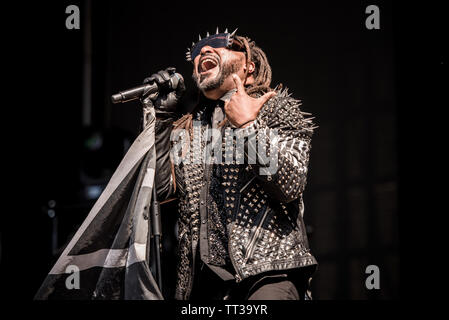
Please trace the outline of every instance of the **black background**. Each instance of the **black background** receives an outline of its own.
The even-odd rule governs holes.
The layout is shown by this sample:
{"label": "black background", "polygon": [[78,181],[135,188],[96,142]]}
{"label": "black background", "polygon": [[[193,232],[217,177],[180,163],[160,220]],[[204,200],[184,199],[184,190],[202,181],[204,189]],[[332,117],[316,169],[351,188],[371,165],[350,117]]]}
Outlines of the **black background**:
{"label": "black background", "polygon": [[[56,200],[60,231],[59,244],[63,246],[86,216],[93,203],[82,198],[80,172],[86,164],[102,178],[112,173],[123,155],[122,141],[132,140],[140,130],[139,104],[111,105],[110,94],[138,84],[152,73],[169,66],[175,66],[188,82],[183,108],[189,109],[195,90],[190,79],[191,65],[183,60],[186,48],[201,35],[226,27],[253,38],[265,51],[273,69],[273,86],[281,82],[298,98],[303,99],[303,110],[313,113],[319,126],[313,140],[308,185],[305,192],[305,221],[311,227],[310,245],[320,264],[313,286],[315,299],[396,299],[406,295],[419,296],[434,295],[420,288],[430,274],[434,274],[436,256],[430,250],[443,238],[438,231],[439,216],[445,212],[436,205],[444,196],[444,189],[436,186],[432,169],[444,161],[441,151],[445,146],[437,140],[444,136],[443,92],[447,63],[442,31],[443,11],[436,5],[407,5],[389,2],[348,1],[343,3],[324,1],[297,3],[239,4],[157,3],[138,1],[114,2],[94,1],[92,7],[92,128],[82,127],[83,41],[88,2],[72,1],[20,4],[5,11],[3,20],[5,67],[8,71],[4,105],[4,150],[6,190],[1,228],[1,259],[2,297],[30,301],[57,257],[50,251],[51,225],[46,206],[50,199]],[[370,264],[379,265],[381,272],[381,290],[368,291],[364,288],[365,267]],[[65,8],[70,4],[77,4],[81,11],[81,30],[65,29]],[[381,30],[365,29],[365,9],[371,3],[380,7]],[[105,147],[97,153],[88,153],[83,144],[94,131],[104,136]],[[176,213],[167,208],[165,229]],[[437,171],[437,178],[444,181],[445,170]],[[172,275],[168,267],[165,281],[169,283]],[[172,258],[167,252],[166,261]]]}

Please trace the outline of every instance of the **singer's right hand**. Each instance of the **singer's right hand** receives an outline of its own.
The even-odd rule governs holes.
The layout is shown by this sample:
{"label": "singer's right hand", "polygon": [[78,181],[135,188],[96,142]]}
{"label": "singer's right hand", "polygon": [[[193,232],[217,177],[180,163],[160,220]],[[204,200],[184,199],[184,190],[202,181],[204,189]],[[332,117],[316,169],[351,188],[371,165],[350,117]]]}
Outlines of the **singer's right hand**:
{"label": "singer's right hand", "polygon": [[168,116],[176,111],[176,106],[185,90],[184,80],[180,74],[176,72],[176,68],[170,67],[165,70],[162,70],[152,75],[144,80],[144,84],[155,82],[159,88],[158,92],[142,97],[141,101],[145,106],[150,104],[154,105],[156,113],[159,117],[164,115]]}

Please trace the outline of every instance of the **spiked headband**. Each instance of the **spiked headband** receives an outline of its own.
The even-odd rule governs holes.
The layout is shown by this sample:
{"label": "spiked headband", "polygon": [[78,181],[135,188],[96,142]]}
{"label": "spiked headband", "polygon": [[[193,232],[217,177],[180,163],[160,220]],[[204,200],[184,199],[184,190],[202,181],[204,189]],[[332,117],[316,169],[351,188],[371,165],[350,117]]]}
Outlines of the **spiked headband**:
{"label": "spiked headband", "polygon": [[191,48],[188,48],[186,54],[186,61],[193,61],[200,53],[202,48],[207,45],[216,48],[231,48],[237,29],[236,29],[230,34],[227,29],[222,33],[219,33],[218,26],[214,35],[209,35],[208,31],[206,37],[202,39],[200,35],[197,43],[192,42]]}

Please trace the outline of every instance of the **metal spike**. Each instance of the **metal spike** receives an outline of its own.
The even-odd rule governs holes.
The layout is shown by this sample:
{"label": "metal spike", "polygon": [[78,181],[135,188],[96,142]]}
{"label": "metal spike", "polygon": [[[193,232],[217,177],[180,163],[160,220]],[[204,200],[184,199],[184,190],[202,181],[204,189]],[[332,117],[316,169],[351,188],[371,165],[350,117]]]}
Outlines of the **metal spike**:
{"label": "metal spike", "polygon": [[226,28],[224,32],[224,33],[228,33],[228,29]]}
{"label": "metal spike", "polygon": [[199,35],[199,40],[202,40],[201,35]]}
{"label": "metal spike", "polygon": [[208,31],[206,37],[209,37],[210,35]]}
{"label": "metal spike", "polygon": [[231,33],[231,37],[234,37],[235,34],[238,28],[237,28]]}
{"label": "metal spike", "polygon": [[192,47],[196,45],[194,44],[196,43],[192,42]]}
{"label": "metal spike", "polygon": [[216,32],[216,34],[219,34],[219,30],[217,25]]}

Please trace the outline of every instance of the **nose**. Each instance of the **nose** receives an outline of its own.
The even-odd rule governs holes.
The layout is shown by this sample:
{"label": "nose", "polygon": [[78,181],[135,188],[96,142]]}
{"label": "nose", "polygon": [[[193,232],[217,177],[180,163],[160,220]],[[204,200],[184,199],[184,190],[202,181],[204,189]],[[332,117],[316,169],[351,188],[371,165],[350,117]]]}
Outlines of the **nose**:
{"label": "nose", "polygon": [[202,48],[200,52],[201,55],[205,55],[204,54],[213,52],[213,48],[210,46],[207,45],[203,47]]}

